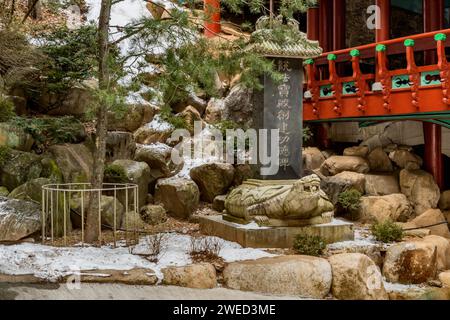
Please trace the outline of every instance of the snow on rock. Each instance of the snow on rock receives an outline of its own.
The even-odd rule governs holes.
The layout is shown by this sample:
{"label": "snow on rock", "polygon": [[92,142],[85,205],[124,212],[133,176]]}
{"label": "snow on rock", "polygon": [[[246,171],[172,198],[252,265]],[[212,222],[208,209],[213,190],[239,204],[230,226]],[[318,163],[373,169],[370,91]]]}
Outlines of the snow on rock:
{"label": "snow on rock", "polygon": [[[0,244],[0,273],[14,275],[32,274],[38,277],[52,281],[56,281],[61,277],[85,270],[130,270],[134,268],[144,268],[153,270],[160,280],[162,277],[161,269],[170,266],[183,266],[192,263],[189,253],[191,244],[191,236],[172,233],[168,233],[164,239],[162,252],[157,263],[153,263],[138,255],[148,253],[148,242],[142,237],[140,243],[133,248],[130,253],[129,248],[121,247],[113,248],[111,244],[100,248],[92,247],[54,247],[43,245],[26,243],[8,246]],[[222,243],[222,249],[219,255],[227,262],[258,259],[258,258],[275,256],[259,249],[243,248],[238,244],[213,237]]]}
{"label": "snow on rock", "polygon": [[146,128],[153,130],[157,132],[164,132],[172,130],[176,129],[171,125],[171,124],[161,118],[160,115],[156,115],[153,120],[145,125]]}

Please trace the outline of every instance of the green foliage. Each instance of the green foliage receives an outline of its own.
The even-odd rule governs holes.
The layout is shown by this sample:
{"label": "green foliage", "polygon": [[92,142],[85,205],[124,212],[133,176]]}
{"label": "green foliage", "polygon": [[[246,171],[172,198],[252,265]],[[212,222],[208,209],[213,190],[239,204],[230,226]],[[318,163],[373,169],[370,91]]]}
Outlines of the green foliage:
{"label": "green foliage", "polygon": [[403,231],[401,227],[391,220],[387,220],[382,222],[378,222],[373,225],[372,226],[371,230],[376,239],[377,240],[385,243],[401,241],[403,236]]}
{"label": "green foliage", "polygon": [[104,174],[104,180],[111,183],[126,183],[128,180],[125,170],[121,166],[112,164],[110,164],[105,167]]}
{"label": "green foliage", "polygon": [[[222,0],[221,3],[227,7],[231,11],[239,14],[243,13],[243,8],[248,7],[251,12],[255,13],[264,14],[268,14],[268,8],[266,7],[267,1],[261,0]],[[291,17],[294,13],[299,12],[305,12],[308,8],[316,5],[318,1],[316,0],[281,0],[278,13],[283,15],[287,17]]]}
{"label": "green foliage", "polygon": [[9,122],[13,125],[24,129],[24,131],[32,136],[36,143],[37,147],[41,152],[43,150],[48,146],[52,144],[71,143],[77,142],[79,138],[80,133],[83,129],[83,125],[76,118],[67,116],[69,117],[47,118],[34,118],[14,117]]}
{"label": "green foliage", "polygon": [[46,77],[46,86],[50,92],[60,92],[64,91],[75,83],[92,77],[96,75],[97,55],[98,50],[97,39],[97,31],[95,25],[88,25],[75,30],[70,30],[66,27],[59,28],[51,32],[42,35],[40,40],[42,40],[41,50],[50,58],[49,64],[44,72]]}
{"label": "green foliage", "polygon": [[304,128],[303,126],[303,133],[302,138],[303,136],[303,141],[304,143],[309,142],[312,138],[313,136],[313,132],[312,132],[310,127],[309,126],[305,126]]}
{"label": "green foliage", "polygon": [[229,130],[234,130],[239,129],[239,126],[235,121],[231,120],[220,120],[212,125],[212,127],[220,131],[224,137],[225,139],[226,131]]}
{"label": "green foliage", "polygon": [[86,119],[95,119],[98,115],[98,111],[100,110],[100,106],[105,106],[107,111],[114,113],[116,119],[122,119],[127,111],[125,99],[125,92],[122,91],[123,88],[116,87],[105,90],[97,89],[91,91],[92,97],[90,104],[87,111],[85,115]]}
{"label": "green foliage", "polygon": [[298,234],[294,240],[293,248],[300,254],[305,255],[316,256],[320,256],[323,252],[326,247],[325,241],[319,236],[310,235],[306,234]]}
{"label": "green foliage", "polygon": [[0,122],[5,122],[11,119],[15,114],[14,108],[14,104],[9,100],[7,98],[0,94]]}
{"label": "green foliage", "polygon": [[0,166],[4,166],[2,165],[8,160],[10,156],[11,150],[9,147],[5,146],[0,146]]}
{"label": "green foliage", "polygon": [[345,215],[348,215],[351,220],[355,220],[358,218],[360,205],[360,199],[363,195],[358,190],[351,188],[340,193],[338,196],[337,206],[339,211]]}
{"label": "green foliage", "polygon": [[163,106],[160,111],[160,115],[161,119],[167,122],[172,125],[175,129],[186,129],[188,128],[188,124],[186,123],[185,119],[179,116],[173,114],[171,108],[167,106]]}

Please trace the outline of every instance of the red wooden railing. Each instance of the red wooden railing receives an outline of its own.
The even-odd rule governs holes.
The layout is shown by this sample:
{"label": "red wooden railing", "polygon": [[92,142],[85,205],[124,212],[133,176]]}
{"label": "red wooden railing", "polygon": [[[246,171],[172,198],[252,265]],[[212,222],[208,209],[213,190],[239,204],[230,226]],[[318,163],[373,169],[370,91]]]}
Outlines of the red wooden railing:
{"label": "red wooden railing", "polygon": [[[435,114],[450,118],[450,66],[445,53],[445,48],[450,45],[450,29],[422,34],[326,53],[314,60],[306,60],[307,83],[306,88],[309,92],[304,102],[304,117],[305,121],[341,120],[350,118],[371,117],[387,117],[397,115],[413,115],[422,114],[426,117],[431,117]],[[401,54],[405,55],[407,65],[405,69],[388,70],[388,63],[392,56]],[[432,55],[437,56],[436,63],[417,67],[415,57],[416,52],[423,52],[428,56]],[[376,73],[366,74],[362,73],[360,66],[361,59],[375,58],[376,64]],[[353,72],[351,76],[339,76],[339,62],[351,62]],[[325,79],[321,79],[324,74],[329,76]]]}

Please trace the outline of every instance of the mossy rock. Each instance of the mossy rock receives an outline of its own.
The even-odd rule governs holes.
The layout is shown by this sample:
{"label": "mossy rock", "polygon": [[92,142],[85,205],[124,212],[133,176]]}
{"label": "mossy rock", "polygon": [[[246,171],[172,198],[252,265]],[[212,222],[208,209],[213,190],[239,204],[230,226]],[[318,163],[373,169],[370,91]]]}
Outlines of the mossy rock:
{"label": "mossy rock", "polygon": [[1,184],[7,188],[8,190],[12,190],[30,180],[40,178],[43,170],[42,162],[41,164],[42,157],[32,153],[23,152],[15,150],[11,150],[8,155],[8,158],[4,162],[0,169],[1,180]]}
{"label": "mossy rock", "polygon": [[[42,186],[54,183],[53,179],[45,178],[38,178],[26,182],[13,190],[7,197],[20,200],[32,201],[37,203],[42,204]],[[53,194],[54,201],[53,206],[53,215],[54,235],[57,237],[63,235],[64,231],[64,196],[62,192],[57,196],[56,191]],[[66,229],[68,233],[72,228],[69,212],[67,210],[66,223],[67,226]],[[51,206],[51,197],[49,192],[47,203]],[[50,225],[50,216],[49,216],[47,225]]]}
{"label": "mossy rock", "polygon": [[83,144],[64,144],[62,145],[54,145],[49,148],[49,153],[59,168],[61,172],[64,182],[69,183],[78,183],[89,182],[91,177],[93,164],[93,157],[91,151]]}
{"label": "mossy rock", "polygon": [[25,151],[30,151],[34,143],[34,140],[30,134],[26,133],[24,129],[14,125],[7,123],[0,123],[0,146],[6,146],[16,150]]}
{"label": "mossy rock", "polygon": [[0,186],[0,197],[7,197],[9,194],[9,192],[7,188],[6,187]]}

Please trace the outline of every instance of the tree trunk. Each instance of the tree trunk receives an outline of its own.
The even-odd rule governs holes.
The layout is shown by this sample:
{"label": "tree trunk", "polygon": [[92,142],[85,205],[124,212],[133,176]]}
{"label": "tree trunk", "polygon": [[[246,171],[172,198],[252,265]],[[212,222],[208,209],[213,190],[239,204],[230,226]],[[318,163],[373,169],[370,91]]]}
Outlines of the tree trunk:
{"label": "tree trunk", "polygon": [[28,9],[27,13],[24,19],[25,21],[28,16],[35,20],[40,19],[41,17],[41,2],[38,0],[28,0],[28,6],[27,4]]}
{"label": "tree trunk", "polygon": [[[99,54],[98,58],[99,68],[99,86],[100,90],[107,90],[109,87],[109,71],[108,67],[109,45],[108,39],[109,37],[109,25],[112,2],[112,0],[102,0],[100,15],[99,19],[98,38]],[[91,184],[92,189],[102,189],[104,172],[106,147],[107,125],[107,105],[104,102],[100,103],[97,111],[96,136],[96,146],[94,154],[94,163]],[[86,242],[91,243],[99,240],[100,227],[99,224],[99,204],[101,193],[97,192],[92,192],[90,197],[89,206],[87,213],[86,232]]]}

